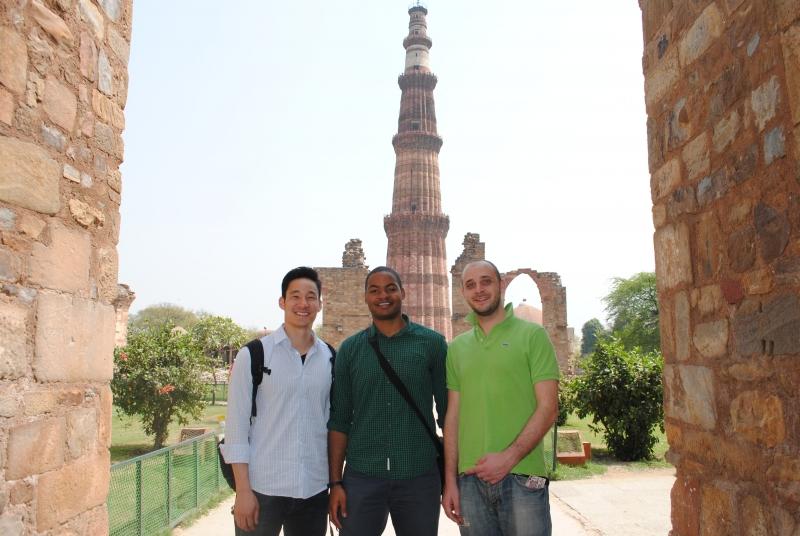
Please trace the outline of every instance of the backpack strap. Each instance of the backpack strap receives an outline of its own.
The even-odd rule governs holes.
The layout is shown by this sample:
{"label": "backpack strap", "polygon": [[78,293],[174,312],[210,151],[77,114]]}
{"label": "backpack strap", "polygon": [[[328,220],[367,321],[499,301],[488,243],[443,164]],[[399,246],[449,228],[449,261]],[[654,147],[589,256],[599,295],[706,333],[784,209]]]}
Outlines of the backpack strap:
{"label": "backpack strap", "polygon": [[251,362],[252,390],[251,418],[257,416],[256,399],[258,388],[262,381],[264,370],[264,348],[260,339],[255,339],[247,343],[246,347],[248,348],[250,354]]}

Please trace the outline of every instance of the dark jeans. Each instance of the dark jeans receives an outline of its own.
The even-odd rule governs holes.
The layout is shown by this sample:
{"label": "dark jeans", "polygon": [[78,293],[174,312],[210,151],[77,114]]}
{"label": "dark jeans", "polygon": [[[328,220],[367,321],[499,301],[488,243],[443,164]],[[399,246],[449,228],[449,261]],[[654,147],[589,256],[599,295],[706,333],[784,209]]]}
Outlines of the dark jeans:
{"label": "dark jeans", "polygon": [[465,524],[459,527],[461,536],[550,536],[552,532],[549,502],[548,484],[539,490],[526,487],[527,476],[510,474],[493,486],[473,475],[462,475],[458,479],[461,512]]}
{"label": "dark jeans", "polygon": [[422,475],[411,479],[395,480],[371,477],[346,468],[343,478],[347,499],[347,518],[343,518],[340,536],[377,536],[382,535],[390,513],[396,536],[437,536],[440,501],[440,477],[436,464],[430,470]]}
{"label": "dark jeans", "polygon": [[235,532],[236,536],[278,536],[282,527],[286,536],[325,536],[327,525],[328,492],[326,490],[306,499],[299,499],[265,495],[255,492],[259,505],[259,516],[255,531],[247,532],[236,527]]}

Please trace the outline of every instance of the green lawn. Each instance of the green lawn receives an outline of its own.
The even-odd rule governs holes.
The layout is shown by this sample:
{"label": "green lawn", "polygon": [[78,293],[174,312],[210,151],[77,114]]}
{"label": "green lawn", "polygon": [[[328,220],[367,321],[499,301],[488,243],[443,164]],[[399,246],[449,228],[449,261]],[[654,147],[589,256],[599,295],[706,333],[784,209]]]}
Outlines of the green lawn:
{"label": "green lawn", "polygon": [[[140,421],[137,417],[128,417],[120,414],[115,407],[112,417],[112,430],[111,459],[112,463],[128,459],[149,452],[153,450],[153,436],[147,436],[143,433]],[[205,409],[200,420],[184,425],[188,427],[208,427],[215,431],[220,430],[220,419],[224,419],[226,406],[213,406],[209,405]],[[178,442],[181,429],[185,426],[174,422],[170,425],[167,446]]]}
{"label": "green lawn", "polygon": [[567,480],[585,478],[605,473],[609,465],[621,466],[634,470],[667,467],[672,466],[665,459],[665,454],[668,448],[665,434],[659,430],[656,431],[658,441],[654,449],[654,460],[631,462],[622,462],[610,456],[601,434],[597,434],[590,429],[591,418],[580,419],[574,413],[569,416],[565,425],[558,429],[562,430],[573,429],[579,431],[583,441],[589,441],[592,446],[592,459],[584,466],[574,467],[560,464],[552,478],[556,480]]}

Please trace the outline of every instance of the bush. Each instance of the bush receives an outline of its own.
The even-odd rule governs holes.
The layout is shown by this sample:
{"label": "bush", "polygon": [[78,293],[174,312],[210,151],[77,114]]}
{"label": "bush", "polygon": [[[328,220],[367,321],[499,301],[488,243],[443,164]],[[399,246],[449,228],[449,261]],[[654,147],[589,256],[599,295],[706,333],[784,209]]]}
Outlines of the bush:
{"label": "bush", "polygon": [[131,416],[139,416],[146,434],[154,436],[154,449],[161,448],[166,440],[170,422],[175,419],[182,424],[199,419],[205,404],[206,386],[202,377],[210,371],[210,361],[190,335],[168,322],[143,328],[129,334],[127,346],[114,350],[115,371],[111,384],[115,404],[122,413]]}
{"label": "bush", "polygon": [[557,426],[561,427],[565,425],[569,414],[574,410],[573,405],[571,387],[571,380],[566,380],[559,383],[558,402],[558,414],[556,422]]}
{"label": "bush", "polygon": [[663,359],[659,352],[642,353],[640,349],[626,350],[616,337],[598,342],[597,349],[582,362],[584,374],[575,378],[570,384],[572,406],[581,419],[591,414],[593,423],[592,429],[603,434],[610,454],[623,461],[651,459],[657,439],[654,434],[656,427],[664,431],[662,371]]}

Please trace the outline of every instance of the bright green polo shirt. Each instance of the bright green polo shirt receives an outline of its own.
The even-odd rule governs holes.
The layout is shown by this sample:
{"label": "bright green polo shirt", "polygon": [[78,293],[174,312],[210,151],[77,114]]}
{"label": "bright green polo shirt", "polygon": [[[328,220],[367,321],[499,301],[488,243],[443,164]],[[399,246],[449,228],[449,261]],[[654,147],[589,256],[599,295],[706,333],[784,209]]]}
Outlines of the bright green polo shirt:
{"label": "bright green polo shirt", "polygon": [[407,388],[431,427],[435,429],[432,411],[434,398],[441,425],[446,411],[445,364],[447,345],[443,336],[433,330],[409,321],[407,316],[403,315],[407,325],[393,336],[387,337],[377,331],[373,323],[367,330],[356,333],[344,341],[338,351],[335,364],[335,375],[328,428],[348,435],[346,462],[348,467],[372,477],[394,479],[408,479],[421,475],[433,467],[436,457],[435,446],[416,415],[386,376],[373,349],[368,342],[368,335],[375,335],[380,349]]}
{"label": "bright green polo shirt", "polygon": [[[533,385],[541,380],[559,380],[559,370],[553,347],[543,327],[514,317],[512,304],[505,306],[505,319],[493,328],[487,337],[479,326],[474,311],[465,318],[473,325],[473,329],[458,336],[450,343],[447,356],[447,389],[459,392],[458,469],[460,473],[473,466],[485,453],[502,451],[513,442],[534,412],[537,406]],[[512,473],[547,476],[541,442],[512,469]]]}

